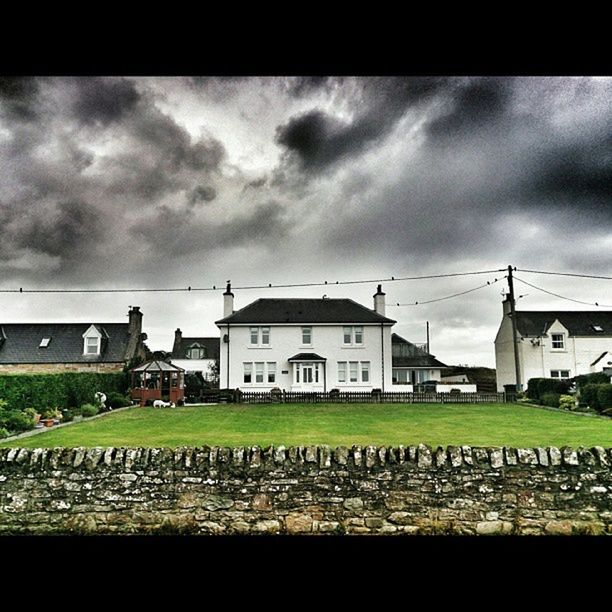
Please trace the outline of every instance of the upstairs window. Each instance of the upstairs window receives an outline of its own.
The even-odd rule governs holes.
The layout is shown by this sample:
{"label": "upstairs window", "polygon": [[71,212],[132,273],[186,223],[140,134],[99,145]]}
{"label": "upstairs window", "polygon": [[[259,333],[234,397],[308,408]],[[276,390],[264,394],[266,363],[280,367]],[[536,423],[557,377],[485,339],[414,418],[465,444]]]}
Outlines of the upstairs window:
{"label": "upstairs window", "polygon": [[39,348],[44,348],[48,347],[49,343],[50,343],[51,339],[50,337],[45,337],[44,339],[43,337],[40,343]]}
{"label": "upstairs window", "polygon": [[343,329],[343,345],[348,346],[363,346],[363,326],[344,326]]}
{"label": "upstairs window", "polygon": [[312,328],[310,327],[302,327],[302,344],[310,346],[312,343]]}
{"label": "upstairs window", "polygon": [[552,349],[554,349],[561,350],[565,348],[564,343],[564,334],[560,333],[558,334],[551,334]]}
{"label": "upstairs window", "polygon": [[250,346],[270,346],[270,327],[250,327]]}
{"label": "upstairs window", "polygon": [[201,347],[191,347],[187,352],[187,358],[190,359],[204,359],[205,357],[205,349]]}

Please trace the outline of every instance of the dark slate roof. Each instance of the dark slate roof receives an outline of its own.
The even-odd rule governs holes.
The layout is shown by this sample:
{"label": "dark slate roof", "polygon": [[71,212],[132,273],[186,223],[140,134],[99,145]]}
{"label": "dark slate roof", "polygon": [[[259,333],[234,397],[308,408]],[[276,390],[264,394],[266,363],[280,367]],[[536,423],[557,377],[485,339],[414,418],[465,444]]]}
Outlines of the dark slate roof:
{"label": "dark slate roof", "polygon": [[178,350],[173,350],[171,357],[175,359],[187,359],[186,355],[188,350],[193,344],[197,344],[206,349],[206,359],[219,359],[220,355],[220,337],[183,337]]}
{"label": "dark slate roof", "polygon": [[289,362],[298,361],[326,361],[326,358],[322,357],[317,354],[313,353],[300,353],[288,359]]}
{"label": "dark slate roof", "polygon": [[426,354],[410,357],[400,357],[392,356],[392,367],[396,368],[420,368],[443,369],[449,367],[438,360],[432,355]]}
{"label": "dark slate roof", "polygon": [[448,367],[433,356],[421,348],[406,340],[397,334],[392,333],[392,367],[419,368],[443,369]]}
{"label": "dark slate roof", "polygon": [[304,298],[280,298],[274,299],[262,298],[235,312],[231,315],[215,322],[218,324],[229,323],[260,324],[273,323],[339,323],[343,324],[364,323],[381,323],[392,324],[396,321],[383,316],[350,299],[344,299],[326,298],[322,299]]}
{"label": "dark slate roof", "polygon": [[[562,325],[566,328],[571,336],[580,336],[607,337],[612,336],[612,311],[517,311],[517,328],[522,336],[541,336],[547,333],[548,328],[558,319]],[[593,325],[600,325],[604,332],[594,331]]]}
{"label": "dark slate roof", "polygon": [[[25,323],[21,324],[0,324],[0,350],[0,364],[71,363],[83,363],[120,362],[125,361],[126,351],[129,338],[129,323],[95,323],[95,327],[102,333],[102,347],[100,356],[87,356],[83,354],[84,341],[82,336],[92,324],[88,323]],[[52,338],[47,348],[39,348],[40,342],[45,337]]]}

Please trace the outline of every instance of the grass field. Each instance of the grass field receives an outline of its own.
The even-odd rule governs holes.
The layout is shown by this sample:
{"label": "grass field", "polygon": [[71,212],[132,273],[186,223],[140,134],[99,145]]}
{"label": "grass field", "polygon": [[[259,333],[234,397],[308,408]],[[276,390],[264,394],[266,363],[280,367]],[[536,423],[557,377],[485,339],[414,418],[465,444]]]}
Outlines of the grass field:
{"label": "grass field", "polygon": [[530,447],[535,446],[612,446],[612,419],[592,418],[510,404],[458,404],[452,405],[430,404],[332,404],[276,404],[272,405],[229,405],[188,407],[169,409],[135,408],[8,443],[1,446],[45,447],[62,446],[195,446],[208,445],[229,446],[306,445],[327,444],[332,446],[369,445],[406,445],[423,443],[435,446],[457,445]]}

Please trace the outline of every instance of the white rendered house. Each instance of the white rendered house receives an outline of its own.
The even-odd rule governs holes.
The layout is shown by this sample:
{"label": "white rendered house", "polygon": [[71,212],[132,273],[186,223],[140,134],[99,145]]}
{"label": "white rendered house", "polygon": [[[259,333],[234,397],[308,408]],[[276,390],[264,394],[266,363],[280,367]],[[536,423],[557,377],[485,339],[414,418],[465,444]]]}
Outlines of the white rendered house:
{"label": "white rendered house", "polygon": [[234,312],[234,296],[228,283],[224,296],[224,318],[215,322],[220,330],[220,365],[219,372],[221,388],[238,388],[244,391],[267,391],[278,388],[288,391],[370,391],[375,388],[390,391],[392,384],[392,354],[391,329],[395,321],[385,316],[385,296],[380,285],[374,297],[374,310],[348,299],[323,298],[319,299],[260,299]]}
{"label": "white rendered house", "polygon": [[[602,372],[612,375],[612,311],[516,311],[517,321],[517,340],[522,388],[526,388],[529,379],[538,377],[567,379],[579,375],[597,372]],[[497,384],[498,391],[504,391],[504,384],[515,384],[515,368],[509,298],[503,304],[503,317],[495,341]]]}

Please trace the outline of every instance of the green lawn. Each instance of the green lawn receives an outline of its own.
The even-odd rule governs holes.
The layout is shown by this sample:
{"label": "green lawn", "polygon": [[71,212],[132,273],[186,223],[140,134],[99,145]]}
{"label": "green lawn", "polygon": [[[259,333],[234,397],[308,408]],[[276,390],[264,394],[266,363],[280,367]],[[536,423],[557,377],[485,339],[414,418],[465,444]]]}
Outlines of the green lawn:
{"label": "green lawn", "polygon": [[536,446],[612,446],[612,420],[586,417],[509,404],[462,405],[418,404],[276,404],[272,405],[229,405],[188,407],[169,409],[135,408],[1,445],[30,447],[77,446],[195,446],[208,445],[229,446],[306,445],[327,444],[332,446],[369,445],[407,445],[425,443],[434,446],[458,445],[531,447]]}

